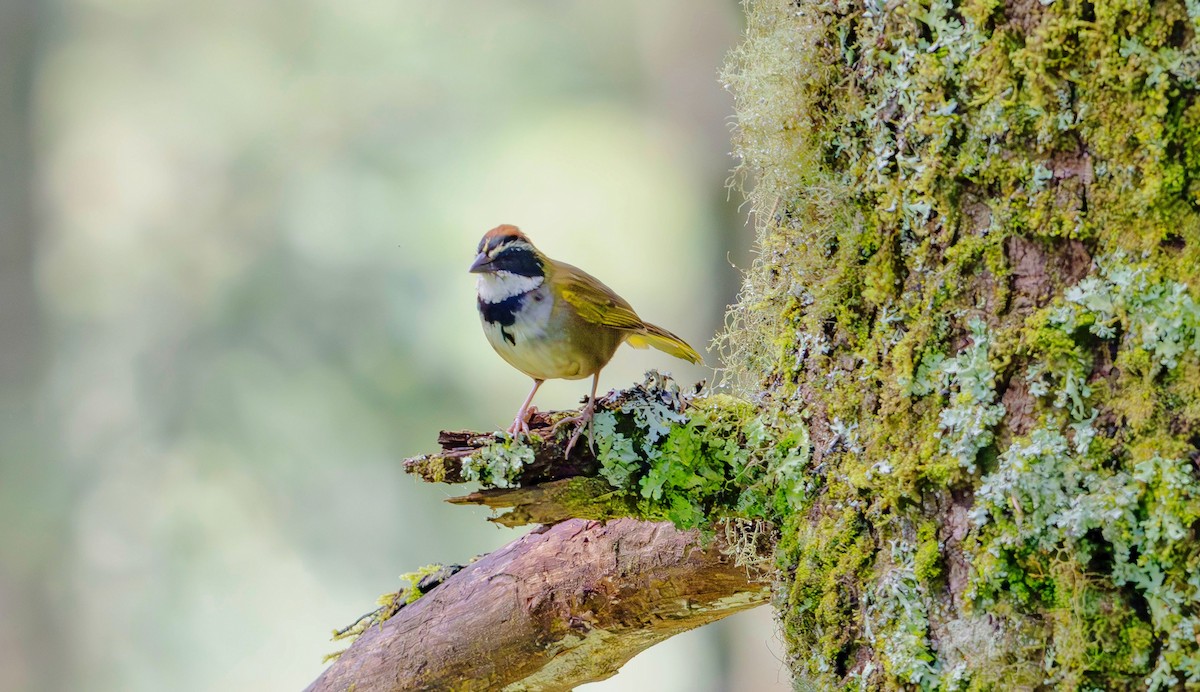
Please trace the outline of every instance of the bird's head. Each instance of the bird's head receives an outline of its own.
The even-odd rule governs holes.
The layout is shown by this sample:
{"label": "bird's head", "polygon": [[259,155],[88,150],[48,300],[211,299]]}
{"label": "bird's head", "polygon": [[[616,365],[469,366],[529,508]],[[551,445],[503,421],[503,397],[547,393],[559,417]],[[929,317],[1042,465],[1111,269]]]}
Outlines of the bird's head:
{"label": "bird's head", "polygon": [[485,274],[497,274],[533,278],[544,278],[546,260],[523,233],[516,226],[505,224],[496,227],[486,233],[479,243],[477,256],[469,269],[470,273]]}

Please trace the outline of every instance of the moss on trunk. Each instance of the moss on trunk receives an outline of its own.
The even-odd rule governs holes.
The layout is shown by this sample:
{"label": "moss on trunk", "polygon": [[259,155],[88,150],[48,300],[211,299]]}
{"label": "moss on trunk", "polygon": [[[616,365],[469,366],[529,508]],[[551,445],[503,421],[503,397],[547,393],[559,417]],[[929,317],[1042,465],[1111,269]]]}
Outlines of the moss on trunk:
{"label": "moss on trunk", "polygon": [[781,509],[781,615],[797,676],[818,685],[960,689],[1167,687],[1200,676],[1200,548],[1195,526],[1200,516],[1200,310],[1195,269],[1200,266],[1200,2],[932,0],[800,1],[750,0],[747,38],[732,57],[725,77],[738,102],[737,150],[751,175],[762,249],[725,338],[728,365],[743,397],[764,396],[807,421],[813,442],[803,501]]}

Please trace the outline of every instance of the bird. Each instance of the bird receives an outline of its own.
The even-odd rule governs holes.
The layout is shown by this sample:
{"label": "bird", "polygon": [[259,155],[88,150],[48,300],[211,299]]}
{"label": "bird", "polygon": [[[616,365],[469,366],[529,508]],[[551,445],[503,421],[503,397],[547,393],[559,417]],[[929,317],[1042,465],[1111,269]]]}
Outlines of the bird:
{"label": "bird", "polygon": [[551,258],[539,251],[517,226],[504,223],[483,234],[469,272],[477,275],[477,307],[487,340],[503,360],[532,379],[533,386],[507,431],[510,435],[529,434],[528,420],[531,404],[540,386],[548,379],[578,380],[592,376],[591,394],[580,414],[558,421],[551,430],[552,434],[565,424],[578,424],[563,453],[568,457],[582,431],[590,424],[595,410],[599,374],[623,342],[637,348],[653,347],[670,355],[699,365],[704,361],[698,352],[679,336],[641,319],[625,299],[592,275],[574,266]]}

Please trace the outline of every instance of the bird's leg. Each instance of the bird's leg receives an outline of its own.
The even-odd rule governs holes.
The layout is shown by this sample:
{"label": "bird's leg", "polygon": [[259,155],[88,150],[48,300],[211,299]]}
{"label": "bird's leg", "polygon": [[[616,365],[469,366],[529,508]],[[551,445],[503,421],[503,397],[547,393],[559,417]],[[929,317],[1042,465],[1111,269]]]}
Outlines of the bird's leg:
{"label": "bird's leg", "polygon": [[513,435],[529,433],[528,420],[530,405],[536,393],[545,380],[534,379],[534,385],[526,399],[521,406],[513,423],[506,431]]}
{"label": "bird's leg", "polygon": [[594,445],[594,440],[591,430],[596,403],[596,394],[599,377],[599,371],[593,375],[593,381],[591,393],[587,403],[578,416],[574,416],[558,421],[552,429],[552,434],[560,426],[567,423],[578,423],[578,426],[569,439],[563,456],[567,458],[585,428],[589,428],[589,443]]}

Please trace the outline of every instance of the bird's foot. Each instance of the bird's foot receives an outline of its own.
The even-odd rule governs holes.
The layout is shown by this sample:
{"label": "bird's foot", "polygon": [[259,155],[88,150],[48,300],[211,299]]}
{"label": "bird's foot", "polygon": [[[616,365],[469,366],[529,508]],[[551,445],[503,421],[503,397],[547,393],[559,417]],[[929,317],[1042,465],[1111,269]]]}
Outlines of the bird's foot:
{"label": "bird's foot", "polygon": [[551,430],[551,434],[556,433],[559,427],[568,424],[577,424],[576,428],[569,439],[565,448],[564,457],[568,457],[585,429],[589,430],[589,446],[594,450],[594,436],[591,431],[595,407],[594,400],[589,399],[587,406],[576,416],[567,417],[556,422]]}
{"label": "bird's foot", "polygon": [[527,409],[521,411],[513,422],[506,430],[509,434],[515,436],[523,434],[526,435],[530,434],[529,420],[537,411],[536,407],[531,406]]}

